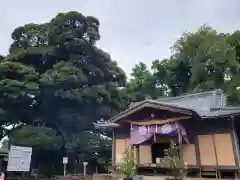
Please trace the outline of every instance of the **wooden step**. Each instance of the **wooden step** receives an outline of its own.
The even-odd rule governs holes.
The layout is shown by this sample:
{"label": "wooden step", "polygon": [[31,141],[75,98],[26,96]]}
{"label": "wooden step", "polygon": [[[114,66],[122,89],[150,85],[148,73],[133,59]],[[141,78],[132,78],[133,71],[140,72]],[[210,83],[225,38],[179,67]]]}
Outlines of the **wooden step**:
{"label": "wooden step", "polygon": [[217,178],[217,176],[218,176],[216,171],[214,170],[202,170],[200,176],[202,177],[206,177],[204,176],[208,177],[212,177]]}
{"label": "wooden step", "polygon": [[202,171],[201,174],[204,175],[209,176],[207,175],[212,176],[210,175],[216,176],[216,172],[204,171]]}

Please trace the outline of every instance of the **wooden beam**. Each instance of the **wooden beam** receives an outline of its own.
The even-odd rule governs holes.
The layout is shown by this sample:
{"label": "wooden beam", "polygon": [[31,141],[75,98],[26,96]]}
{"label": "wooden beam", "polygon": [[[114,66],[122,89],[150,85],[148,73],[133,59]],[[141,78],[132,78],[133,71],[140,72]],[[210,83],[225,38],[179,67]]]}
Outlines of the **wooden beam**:
{"label": "wooden beam", "polygon": [[115,133],[113,129],[112,134],[112,165],[115,165],[116,163],[116,142]]}
{"label": "wooden beam", "polygon": [[231,137],[232,139],[233,146],[234,150],[233,148],[234,154],[235,162],[238,167],[240,167],[240,163],[239,148],[239,140],[237,135],[236,128],[234,120],[234,117],[231,117],[232,129]]}
{"label": "wooden beam", "polygon": [[123,119],[136,112],[141,110],[142,109],[146,107],[149,107],[160,110],[164,110],[178,113],[186,115],[188,115],[192,116],[194,112],[192,110],[184,108],[172,106],[167,104],[160,103],[154,102],[149,102],[145,101],[147,102],[138,103],[140,104],[135,106],[136,107],[131,107],[128,109],[120,113],[114,117],[110,119],[110,121],[115,122],[116,122]]}

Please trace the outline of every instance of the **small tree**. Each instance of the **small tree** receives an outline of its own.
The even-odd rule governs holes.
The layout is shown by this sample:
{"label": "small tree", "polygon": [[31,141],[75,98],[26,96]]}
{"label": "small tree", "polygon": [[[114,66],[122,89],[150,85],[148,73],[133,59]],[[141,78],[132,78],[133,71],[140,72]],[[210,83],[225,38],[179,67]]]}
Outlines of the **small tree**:
{"label": "small tree", "polygon": [[170,167],[171,171],[171,175],[175,178],[173,179],[181,179],[186,175],[187,167],[184,161],[181,157],[180,150],[179,146],[177,146],[172,140],[169,148],[165,150],[165,155],[166,155],[164,159],[165,166],[166,166]]}
{"label": "small tree", "polygon": [[127,177],[132,177],[136,176],[136,161],[134,156],[134,152],[133,149],[129,148],[126,148],[123,154],[122,161],[119,165],[118,170],[118,171],[120,174],[124,174]]}

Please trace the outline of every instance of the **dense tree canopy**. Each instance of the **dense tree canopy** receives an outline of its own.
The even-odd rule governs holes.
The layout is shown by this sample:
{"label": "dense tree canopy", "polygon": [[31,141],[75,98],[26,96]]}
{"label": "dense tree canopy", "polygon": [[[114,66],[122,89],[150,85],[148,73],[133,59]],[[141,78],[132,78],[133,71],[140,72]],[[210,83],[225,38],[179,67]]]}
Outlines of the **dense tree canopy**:
{"label": "dense tree canopy", "polygon": [[232,34],[220,34],[215,30],[208,26],[203,26],[194,33],[184,33],[182,37],[172,46],[172,56],[168,59],[160,60],[156,60],[152,62],[151,70],[147,70],[146,64],[141,63],[134,68],[132,75],[133,77],[128,86],[133,87],[135,92],[139,92],[134,94],[136,101],[140,95],[145,98],[148,97],[155,98],[160,95],[175,96],[187,93],[198,92],[220,88],[224,90],[229,97],[229,103],[234,104],[240,104],[240,93],[238,89],[240,85],[238,80],[240,76],[240,34],[238,30]]}
{"label": "dense tree canopy", "polygon": [[[9,55],[1,60],[0,67],[1,124],[2,128],[1,137],[7,134],[9,135],[11,143],[22,145],[32,146],[37,150],[45,149],[50,150],[62,149],[66,153],[75,153],[80,162],[82,156],[87,160],[91,159],[96,162],[98,157],[101,153],[100,145],[102,141],[107,141],[100,136],[99,132],[93,131],[93,123],[103,119],[107,119],[126,107],[127,99],[123,92],[118,89],[119,86],[125,86],[126,80],[125,73],[120,69],[115,61],[112,61],[110,55],[94,45],[100,39],[99,28],[100,23],[97,18],[89,16],[85,16],[77,12],[70,12],[59,14],[49,22],[42,24],[27,24],[14,30],[12,34],[13,42],[9,50]],[[84,139],[88,140],[89,145],[79,141]],[[5,128],[11,124],[12,128]]]}

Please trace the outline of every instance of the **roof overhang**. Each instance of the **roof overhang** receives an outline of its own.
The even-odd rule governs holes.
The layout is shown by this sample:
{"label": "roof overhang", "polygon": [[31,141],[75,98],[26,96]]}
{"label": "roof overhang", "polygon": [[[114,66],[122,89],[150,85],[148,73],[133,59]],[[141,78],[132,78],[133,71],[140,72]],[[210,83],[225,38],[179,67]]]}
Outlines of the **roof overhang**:
{"label": "roof overhang", "polygon": [[238,106],[234,106],[236,107],[225,107],[211,108],[210,112],[203,114],[200,116],[204,119],[208,119],[223,118],[230,117],[239,116],[240,114],[240,107]]}
{"label": "roof overhang", "polygon": [[156,109],[169,111],[179,113],[183,115],[194,116],[192,115],[197,114],[196,112],[191,109],[180,107],[174,105],[170,105],[166,103],[159,102],[154,100],[144,100],[144,101],[137,103],[136,103],[129,108],[124,111],[123,111],[112,118],[108,121],[115,123],[122,119],[123,119],[134,113],[143,109],[144,108],[148,107]]}
{"label": "roof overhang", "polygon": [[110,122],[109,121],[106,121],[102,122],[94,123],[94,127],[97,129],[107,129],[105,130],[115,128],[121,126],[119,124]]}

